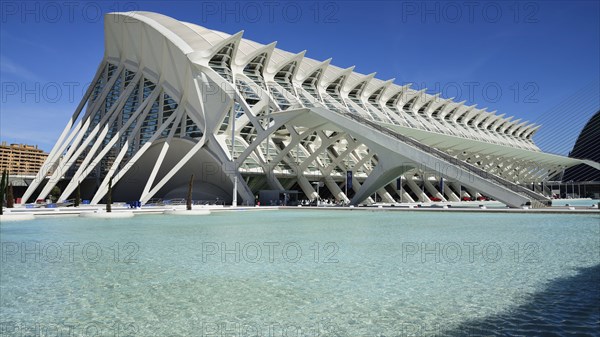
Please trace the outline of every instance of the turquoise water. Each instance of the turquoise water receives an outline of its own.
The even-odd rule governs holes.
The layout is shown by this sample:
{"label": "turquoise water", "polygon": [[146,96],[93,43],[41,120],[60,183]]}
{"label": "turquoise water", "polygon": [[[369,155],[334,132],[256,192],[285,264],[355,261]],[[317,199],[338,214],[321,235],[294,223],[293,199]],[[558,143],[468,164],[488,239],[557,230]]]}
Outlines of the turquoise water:
{"label": "turquoise water", "polygon": [[254,336],[367,336],[464,335],[466,331],[494,331],[498,334],[538,335],[549,332],[596,335],[599,327],[597,276],[600,259],[600,219],[599,215],[513,214],[287,210],[226,212],[200,217],[145,215],[123,220],[83,220],[79,218],[50,218],[1,224],[2,264],[0,277],[2,336],[40,335],[107,336]]}

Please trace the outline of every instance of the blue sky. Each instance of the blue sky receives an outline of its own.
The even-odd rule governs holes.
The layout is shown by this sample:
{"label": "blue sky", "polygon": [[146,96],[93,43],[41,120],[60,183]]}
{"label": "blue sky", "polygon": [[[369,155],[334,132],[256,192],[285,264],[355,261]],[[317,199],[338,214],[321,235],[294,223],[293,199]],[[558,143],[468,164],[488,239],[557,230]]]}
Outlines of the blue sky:
{"label": "blue sky", "polygon": [[535,139],[543,150],[554,153],[567,154],[584,124],[600,107],[600,1],[545,1],[535,2],[491,1],[427,1],[343,1],[253,1],[152,1],[146,2],[2,1],[0,12],[0,56],[2,95],[0,102],[0,139],[9,142],[36,144],[49,151],[78,103],[103,54],[103,14],[114,11],[144,10],[157,12],[213,29],[233,33],[244,30],[244,37],[262,43],[278,42],[278,48],[293,52],[307,51],[307,56],[321,61],[331,57],[334,65],[342,67],[356,66],[355,71],[362,73],[378,72],[376,77],[386,80],[394,77],[397,84],[414,83],[414,88],[425,88],[498,112],[543,124]]}

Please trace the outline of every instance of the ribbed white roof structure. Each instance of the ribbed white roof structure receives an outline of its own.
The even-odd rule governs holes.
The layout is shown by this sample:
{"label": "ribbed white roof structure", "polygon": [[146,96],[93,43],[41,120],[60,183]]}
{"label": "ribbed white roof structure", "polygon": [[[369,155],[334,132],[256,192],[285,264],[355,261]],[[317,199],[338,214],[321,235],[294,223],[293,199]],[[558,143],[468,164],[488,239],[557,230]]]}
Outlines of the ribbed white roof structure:
{"label": "ribbed white roof structure", "polygon": [[[275,48],[276,43],[264,45],[242,38],[243,32],[231,35],[150,12],[108,13],[105,18],[105,55],[88,91],[59,138],[37,180],[27,190],[22,202],[33,197],[44,198],[61,179],[67,180],[60,199],[68,199],[80,184],[92,204],[102,201],[112,176],[117,198],[147,202],[154,198],[183,198],[189,176],[194,173],[198,199],[242,199],[244,203],[252,204],[258,191],[264,189],[297,189],[310,199],[318,196],[312,184],[322,181],[330,198],[353,203],[372,202],[371,195],[388,202],[438,199],[453,200],[483,194],[515,207],[529,203],[539,207],[547,201],[543,181],[557,172],[583,161],[541,152],[531,139],[539,126],[413,89],[376,78],[376,74],[362,74],[334,66],[331,59],[322,61],[307,58],[304,51],[296,54]],[[54,172],[48,183],[41,188],[40,182],[50,169]],[[431,182],[442,178],[447,182],[445,189]],[[347,184],[347,171],[354,173]],[[233,185],[240,186],[232,196]],[[400,190],[393,183],[399,178]]]}

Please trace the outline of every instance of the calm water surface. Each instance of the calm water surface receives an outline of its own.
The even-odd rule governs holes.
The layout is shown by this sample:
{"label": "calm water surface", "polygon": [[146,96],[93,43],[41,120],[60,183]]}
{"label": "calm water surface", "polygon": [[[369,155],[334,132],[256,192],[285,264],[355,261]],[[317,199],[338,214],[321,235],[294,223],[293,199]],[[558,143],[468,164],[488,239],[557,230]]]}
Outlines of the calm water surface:
{"label": "calm water surface", "polygon": [[257,212],[249,211],[218,213],[202,217],[144,215],[125,220],[93,220],[77,218],[52,218],[1,224],[2,262],[0,278],[1,336],[344,336],[497,335],[597,335],[600,328],[600,275],[600,215],[562,215],[512,214],[286,210]]}

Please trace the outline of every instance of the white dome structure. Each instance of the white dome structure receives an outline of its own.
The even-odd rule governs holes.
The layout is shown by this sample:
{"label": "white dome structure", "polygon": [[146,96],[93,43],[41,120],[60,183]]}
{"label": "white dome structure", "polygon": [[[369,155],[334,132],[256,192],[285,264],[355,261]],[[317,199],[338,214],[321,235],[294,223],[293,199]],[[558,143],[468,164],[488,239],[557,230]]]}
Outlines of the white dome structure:
{"label": "white dome structure", "polygon": [[[45,198],[59,181],[67,180],[60,199],[68,199],[80,184],[91,181],[90,203],[97,204],[106,196],[110,177],[115,185],[113,199],[149,201],[154,198],[182,197],[192,173],[197,184],[195,199],[212,199],[253,204],[259,190],[299,190],[308,200],[318,197],[313,183],[322,183],[331,198],[355,204],[380,200],[385,202],[445,200],[457,201],[466,196],[489,196],[514,208],[526,205],[541,207],[549,201],[543,181],[565,168],[585,161],[541,152],[531,139],[539,126],[450,100],[376,78],[332,65],[331,60],[319,61],[275,48],[275,43],[264,45],[242,38],[243,32],[231,35],[150,12],[109,13],[105,17],[105,54],[89,89],[54,146],[36,180],[29,187],[22,199]],[[46,184],[42,183],[49,171],[53,173]],[[353,173],[346,186],[348,171]]]}

